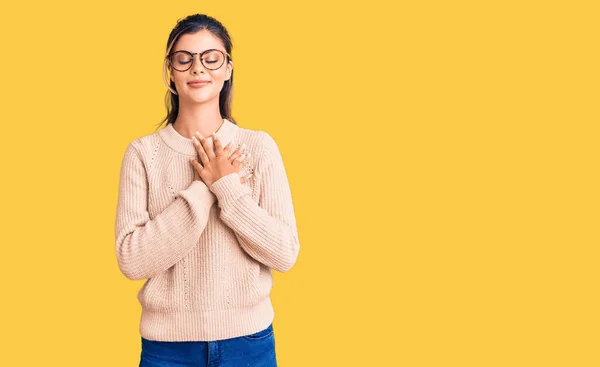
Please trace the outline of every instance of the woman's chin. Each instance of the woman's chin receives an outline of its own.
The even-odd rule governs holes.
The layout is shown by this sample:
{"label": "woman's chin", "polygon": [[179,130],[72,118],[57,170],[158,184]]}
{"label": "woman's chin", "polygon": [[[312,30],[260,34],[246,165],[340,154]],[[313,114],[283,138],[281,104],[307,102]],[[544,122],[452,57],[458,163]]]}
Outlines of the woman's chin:
{"label": "woman's chin", "polygon": [[186,101],[190,103],[197,104],[205,103],[214,99],[214,98],[218,98],[218,94],[217,96],[213,96],[205,94],[195,93],[191,93],[193,94],[187,95]]}

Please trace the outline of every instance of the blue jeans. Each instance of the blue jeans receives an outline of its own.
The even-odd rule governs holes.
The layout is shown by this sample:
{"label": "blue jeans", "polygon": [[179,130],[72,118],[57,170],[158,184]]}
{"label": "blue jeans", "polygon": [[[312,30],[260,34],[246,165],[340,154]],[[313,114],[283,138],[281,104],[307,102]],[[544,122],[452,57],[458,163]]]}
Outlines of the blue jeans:
{"label": "blue jeans", "polygon": [[201,341],[193,341],[171,342],[149,340],[142,337],[142,349],[139,367],[248,367],[277,367],[273,326],[272,324],[265,329],[256,333],[229,339],[205,342]]}

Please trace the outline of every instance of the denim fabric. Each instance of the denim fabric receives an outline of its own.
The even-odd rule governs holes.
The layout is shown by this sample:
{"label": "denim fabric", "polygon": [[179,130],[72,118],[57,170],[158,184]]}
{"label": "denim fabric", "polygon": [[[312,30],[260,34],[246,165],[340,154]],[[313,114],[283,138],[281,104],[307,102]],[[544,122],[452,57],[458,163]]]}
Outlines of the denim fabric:
{"label": "denim fabric", "polygon": [[149,340],[142,337],[142,349],[139,367],[273,367],[277,366],[275,350],[275,341],[272,323],[265,329],[253,334],[227,339],[207,342],[199,341],[170,342]]}

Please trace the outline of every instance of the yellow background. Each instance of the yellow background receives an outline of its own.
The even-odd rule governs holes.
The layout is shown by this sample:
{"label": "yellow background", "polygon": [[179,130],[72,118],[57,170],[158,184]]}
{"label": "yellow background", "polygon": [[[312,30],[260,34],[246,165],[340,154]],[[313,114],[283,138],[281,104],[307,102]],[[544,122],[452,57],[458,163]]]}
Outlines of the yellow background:
{"label": "yellow background", "polygon": [[274,303],[277,357],[282,366],[600,366],[599,279],[599,110],[598,7],[591,1],[429,1],[360,3],[313,1],[292,2],[180,1],[168,3],[130,2],[34,2],[2,4],[2,160],[1,366],[137,366],[141,346],[138,331],[140,308],[135,295],[144,281],[129,281],[119,272],[114,251],[114,227],[120,162],[129,141],[152,132],[165,113],[161,66],[168,35],[178,19],[193,13],[208,13],[224,23],[233,37],[235,72],[233,113],[240,126],[269,131],[279,144],[290,179],[302,248],[297,265],[287,274],[275,273]]}

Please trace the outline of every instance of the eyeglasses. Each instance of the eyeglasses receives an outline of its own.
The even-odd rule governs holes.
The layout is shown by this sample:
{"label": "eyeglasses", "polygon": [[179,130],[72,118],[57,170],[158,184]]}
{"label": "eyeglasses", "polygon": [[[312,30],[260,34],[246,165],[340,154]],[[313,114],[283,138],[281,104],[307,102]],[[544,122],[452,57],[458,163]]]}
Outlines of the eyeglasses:
{"label": "eyeglasses", "polygon": [[178,71],[187,71],[193,66],[194,56],[198,54],[204,67],[210,70],[218,70],[224,63],[226,57],[229,61],[231,58],[229,54],[216,49],[209,49],[199,53],[192,53],[184,50],[176,51],[167,55],[166,57],[173,68]]}

